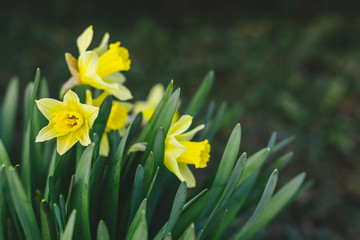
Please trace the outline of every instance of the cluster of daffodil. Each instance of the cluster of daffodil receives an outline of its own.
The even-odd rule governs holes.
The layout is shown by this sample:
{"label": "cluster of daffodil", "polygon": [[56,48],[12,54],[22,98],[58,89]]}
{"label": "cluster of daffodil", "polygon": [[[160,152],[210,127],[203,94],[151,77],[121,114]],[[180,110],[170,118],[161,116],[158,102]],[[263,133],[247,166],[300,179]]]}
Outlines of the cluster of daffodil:
{"label": "cluster of daffodil", "polygon": [[[107,132],[119,130],[120,134],[124,132],[130,111],[134,108],[133,114],[143,113],[145,125],[151,117],[164,94],[164,88],[161,84],[157,84],[151,89],[147,100],[136,102],[135,106],[127,102],[121,102],[132,98],[131,92],[124,86],[125,76],[119,72],[130,70],[129,51],[117,42],[109,45],[109,33],[105,34],[100,46],[92,50],[88,50],[93,37],[93,29],[91,25],[78,37],[77,42],[79,56],[77,61],[69,52],[64,55],[71,75],[70,79],[63,85],[60,96],[64,94],[63,102],[47,98],[36,101],[38,108],[50,123],[40,131],[36,138],[36,142],[43,142],[57,137],[57,151],[61,156],[78,142],[85,147],[91,143],[89,132],[98,114],[100,106],[109,94],[118,99],[112,102],[112,106],[100,144],[100,155],[109,156],[110,148]],[[203,130],[204,124],[191,131],[184,133],[190,126],[192,122],[192,116],[184,115],[179,120],[177,111],[165,141],[164,165],[182,181],[186,181],[188,187],[195,187],[195,179],[187,164],[193,164],[197,168],[206,168],[210,155],[210,146],[207,140],[200,142],[194,142],[190,141],[198,131]],[[82,104],[76,94],[69,89],[79,85],[88,85],[96,89],[102,90],[101,95],[94,99],[91,90],[86,90],[86,104]]]}
{"label": "cluster of daffodil", "polygon": [[[149,92],[147,99],[143,101],[134,101],[131,92],[125,85],[125,77],[121,72],[129,70],[131,65],[129,51],[118,42],[109,44],[109,33],[105,34],[99,46],[91,49],[93,30],[91,25],[77,39],[79,54],[77,58],[66,52],[65,57],[71,76],[63,85],[60,91],[60,101],[49,97],[46,80],[40,78],[40,69],[36,74],[34,82],[28,84],[24,96],[24,130],[21,149],[12,147],[13,141],[16,118],[19,95],[18,79],[12,79],[0,108],[0,239],[57,239],[102,240],[117,239],[134,240],[151,238],[156,240],[249,239],[265,226],[298,193],[304,179],[304,174],[299,174],[274,194],[278,173],[290,160],[292,153],[283,154],[268,165],[263,164],[293,139],[291,137],[276,144],[276,133],[272,135],[266,147],[247,158],[246,153],[239,154],[241,135],[240,123],[235,126],[230,136],[220,161],[212,160],[216,173],[203,172],[202,184],[197,184],[193,173],[194,169],[207,167],[210,157],[210,144],[220,126],[225,113],[226,103],[218,108],[213,102],[209,106],[205,115],[201,116],[214,79],[213,71],[209,72],[193,97],[185,107],[179,103],[180,89],[174,90],[172,80],[166,89],[160,84],[156,84]],[[192,197],[187,199],[188,189],[198,186],[189,193]],[[238,216],[241,209],[244,215]]]}

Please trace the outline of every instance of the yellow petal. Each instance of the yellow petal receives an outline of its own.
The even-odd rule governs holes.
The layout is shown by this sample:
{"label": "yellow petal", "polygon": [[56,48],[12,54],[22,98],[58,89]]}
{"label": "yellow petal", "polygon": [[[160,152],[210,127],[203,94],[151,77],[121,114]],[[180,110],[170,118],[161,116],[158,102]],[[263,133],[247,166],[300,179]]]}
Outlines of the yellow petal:
{"label": "yellow petal", "polygon": [[205,126],[206,125],[202,124],[188,132],[184,133],[180,135],[176,136],[176,139],[179,141],[190,141],[198,131],[202,130]]}
{"label": "yellow petal", "polygon": [[89,123],[89,127],[91,128],[92,127],[94,122],[98,115],[99,109],[99,107],[95,107],[90,105],[82,104],[81,105],[84,110],[85,118],[88,119]]}
{"label": "yellow petal", "polygon": [[186,148],[177,141],[174,137],[170,136],[171,137],[167,137],[165,143],[165,152],[167,152],[169,153],[177,159],[179,156],[185,152]]}
{"label": "yellow petal", "polygon": [[179,169],[179,168],[178,164],[175,158],[169,153],[165,152],[164,161],[164,165],[180,179],[180,181],[185,181],[185,179],[182,175]]}
{"label": "yellow petal", "polygon": [[76,103],[80,104],[80,102],[79,98],[76,93],[75,93],[71,90],[69,90],[64,96],[63,101],[65,104],[69,104]]}
{"label": "yellow petal", "polygon": [[110,37],[108,33],[105,33],[101,42],[99,46],[93,49],[94,52],[99,56],[106,52],[108,48],[108,44],[109,38]]}
{"label": "yellow petal", "polygon": [[116,85],[119,87],[115,88],[106,88],[105,90],[109,92],[110,94],[114,96],[120,100],[125,101],[133,98],[132,94],[131,94],[130,90],[123,85],[119,84]]}
{"label": "yellow petal", "polygon": [[78,61],[69,53],[65,53],[65,59],[68,66],[70,72],[72,76],[76,76],[77,78],[79,70],[78,67]]}
{"label": "yellow petal", "polygon": [[91,142],[89,135],[89,126],[88,128],[87,124],[83,124],[83,126],[75,132],[75,137],[79,140],[80,144],[84,146],[88,146]]}
{"label": "yellow petal", "polygon": [[115,83],[122,84],[126,81],[126,77],[121,73],[119,72],[115,72],[117,73],[114,73],[104,78],[104,81],[110,83]]}
{"label": "yellow petal", "polygon": [[91,24],[77,39],[77,44],[79,52],[79,54],[81,54],[86,51],[86,50],[89,46],[92,40],[93,36],[93,28]]}
{"label": "yellow petal", "polygon": [[187,184],[188,189],[189,188],[191,188],[195,187],[196,183],[196,182],[195,178],[193,174],[187,165],[187,164],[182,163],[178,163],[179,169],[179,170],[181,174],[184,178]]}
{"label": "yellow petal", "polygon": [[36,103],[38,108],[41,112],[49,121],[53,118],[53,114],[57,112],[62,110],[64,107],[63,108],[63,103],[54,99],[46,98],[42,98],[44,99],[36,100]]}
{"label": "yellow petal", "polygon": [[147,99],[147,102],[154,107],[156,107],[161,100],[164,94],[164,86],[161,84],[156,84],[156,85],[151,88],[153,89],[151,89]]}
{"label": "yellow petal", "polygon": [[107,157],[109,154],[110,149],[108,137],[106,133],[104,133],[101,139],[100,144],[100,149],[99,153],[102,157],[103,156]]}
{"label": "yellow petal", "polygon": [[[98,57],[96,53],[92,51],[87,51],[83,53],[79,56],[78,66],[80,74],[85,75],[88,73],[95,73],[97,69],[98,63]],[[80,80],[82,80],[81,78]]]}
{"label": "yellow petal", "polygon": [[57,152],[61,155],[62,155],[72,147],[78,140],[76,137],[74,132],[69,132],[69,133],[63,136],[61,136],[57,137]]}
{"label": "yellow petal", "polygon": [[170,130],[169,128],[168,136],[174,135],[178,135],[186,131],[190,126],[192,122],[192,117],[189,115],[183,115],[178,121],[171,125]]}
{"label": "yellow petal", "polygon": [[48,123],[50,124],[41,129],[37,136],[35,141],[38,142],[43,142],[54,138],[58,136],[59,133],[55,130],[52,123]]}

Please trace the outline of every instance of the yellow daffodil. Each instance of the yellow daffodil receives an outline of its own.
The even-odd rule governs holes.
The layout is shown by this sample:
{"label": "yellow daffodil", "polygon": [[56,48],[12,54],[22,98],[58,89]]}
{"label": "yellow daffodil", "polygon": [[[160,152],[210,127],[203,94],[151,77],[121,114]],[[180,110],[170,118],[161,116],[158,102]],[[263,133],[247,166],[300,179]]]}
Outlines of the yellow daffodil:
{"label": "yellow daffodil", "polygon": [[[106,125],[105,130],[100,142],[100,156],[109,156],[110,147],[107,132],[118,130],[121,132],[124,129],[126,121],[128,118],[128,111],[132,109],[132,104],[117,101],[113,101],[108,120]],[[87,90],[86,95],[86,103],[95,106],[100,107],[101,104],[107,96],[106,92],[102,93],[100,96],[93,100],[91,91]]]}
{"label": "yellow daffodil", "polygon": [[61,156],[72,147],[75,143],[79,141],[81,145],[86,146],[90,144],[89,131],[98,115],[99,108],[89,105],[81,104],[77,95],[73,92],[70,89],[64,96],[63,102],[53,99],[47,98],[41,99],[36,101],[37,106],[43,115],[49,120],[49,124],[40,130],[36,138],[36,142],[43,142],[57,137],[57,151]]}
{"label": "yellow daffodil", "polygon": [[123,85],[125,78],[119,71],[126,71],[130,69],[131,60],[129,58],[129,53],[127,49],[123,47],[120,47],[120,42],[113,43],[108,46],[109,34],[105,34],[101,43],[99,46],[91,51],[87,50],[92,40],[93,34],[92,26],[90,26],[77,38],[77,44],[79,51],[79,58],[77,59],[73,57],[69,52],[64,55],[70,72],[72,76],[63,86],[61,90],[61,96],[69,89],[82,84],[89,85],[95,88],[103,90],[121,100],[127,100],[132,98],[131,92]]}
{"label": "yellow daffodil", "polygon": [[[155,84],[150,91],[146,101],[139,101],[135,102],[133,111],[135,115],[139,113],[140,112],[142,112],[143,116],[144,123],[147,123],[150,119],[153,114],[154,113],[157,106],[161,100],[164,94],[164,88],[162,84]],[[178,111],[176,111],[173,120],[173,122],[178,121],[179,117]]]}
{"label": "yellow daffodil", "polygon": [[185,132],[190,126],[192,122],[192,117],[188,115],[184,115],[176,122],[172,124],[168,132],[165,142],[165,146],[164,165],[172,172],[182,181],[186,181],[188,188],[195,187],[196,182],[194,177],[192,173],[187,164],[194,164],[196,168],[202,168],[206,167],[210,156],[210,145],[207,140],[200,142],[196,142],[190,141],[194,136],[197,132],[204,128],[204,125],[201,125],[188,132]]}

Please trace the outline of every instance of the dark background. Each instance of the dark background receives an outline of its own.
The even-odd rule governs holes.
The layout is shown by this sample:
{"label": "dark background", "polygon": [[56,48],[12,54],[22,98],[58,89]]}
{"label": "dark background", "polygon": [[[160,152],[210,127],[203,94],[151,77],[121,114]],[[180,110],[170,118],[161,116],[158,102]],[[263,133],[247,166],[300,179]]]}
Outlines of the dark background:
{"label": "dark background", "polygon": [[106,31],[110,33],[110,42],[120,41],[130,52],[132,63],[131,70],[125,73],[128,86],[136,99],[144,99],[150,87],[158,82],[166,84],[172,79],[182,90],[182,99],[185,104],[195,91],[208,70],[214,69],[216,76],[215,85],[210,96],[218,105],[225,100],[229,107],[224,119],[223,127],[217,136],[217,149],[222,149],[235,123],[242,123],[242,150],[250,154],[265,146],[272,131],[276,131],[280,139],[293,135],[297,138],[287,150],[294,151],[294,159],[279,176],[281,184],[299,172],[306,171],[308,179],[313,179],[313,186],[293,203],[290,208],[268,226],[264,239],[357,239],[360,234],[360,184],[359,143],[360,97],[359,93],[360,29],[359,1],[332,1],[288,0],[268,1],[264,0],[228,2],[224,1],[183,1],[179,0],[157,1],[68,1],[0,1],[0,100],[9,79],[15,74],[20,77],[22,92],[28,82],[33,80],[36,67],[40,67],[50,86],[54,99],[63,82],[70,76],[64,60],[64,53],[69,52],[77,56],[76,37],[91,23],[94,27],[93,47],[97,45]]}

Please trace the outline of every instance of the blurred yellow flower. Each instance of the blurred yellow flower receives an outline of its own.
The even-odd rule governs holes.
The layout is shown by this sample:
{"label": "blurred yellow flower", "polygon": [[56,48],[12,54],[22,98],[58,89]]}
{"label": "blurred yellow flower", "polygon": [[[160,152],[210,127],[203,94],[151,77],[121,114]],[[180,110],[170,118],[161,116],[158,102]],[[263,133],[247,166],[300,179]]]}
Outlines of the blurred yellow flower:
{"label": "blurred yellow flower", "polygon": [[[113,101],[108,120],[106,124],[105,131],[101,139],[100,144],[100,156],[108,156],[110,151],[109,138],[108,140],[107,132],[119,130],[121,134],[123,129],[124,129],[126,121],[128,118],[128,111],[132,109],[132,104],[117,101]],[[86,104],[88,104],[99,107],[107,96],[106,92],[102,93],[100,96],[93,100],[91,91],[87,90],[86,93]]]}
{"label": "blurred yellow flower", "polygon": [[123,47],[120,47],[120,42],[113,43],[108,46],[109,34],[105,34],[101,43],[99,46],[91,51],[87,51],[88,48],[92,40],[93,34],[92,26],[90,26],[77,38],[77,44],[79,51],[79,56],[78,60],[69,53],[64,54],[70,72],[72,76],[70,78],[62,87],[61,91],[61,95],[65,93],[67,90],[79,85],[84,84],[89,85],[95,88],[103,90],[121,100],[127,100],[132,98],[131,92],[122,84],[125,82],[125,78],[119,71],[126,71],[130,69],[131,60],[129,58],[129,53],[127,49]]}
{"label": "blurred yellow flower", "polygon": [[165,142],[165,148],[164,165],[172,172],[182,181],[186,181],[188,188],[195,187],[196,183],[195,179],[192,173],[187,164],[194,164],[196,168],[202,168],[206,167],[210,157],[210,145],[207,140],[200,142],[196,142],[190,141],[196,133],[204,128],[204,125],[201,125],[188,132],[185,132],[190,126],[192,122],[192,117],[188,115],[184,115],[176,122],[172,124],[167,135]]}
{"label": "blurred yellow flower", "polygon": [[[157,106],[161,100],[164,94],[164,88],[162,84],[156,84],[156,85],[152,87],[146,100],[147,101],[139,101],[135,102],[133,111],[135,115],[141,112],[142,112],[143,116],[143,122],[146,123],[148,122],[155,111],[155,110]],[[176,111],[173,118],[173,122],[178,121],[179,117],[178,111]]]}
{"label": "blurred yellow flower", "polygon": [[77,95],[70,90],[64,96],[63,102],[53,99],[47,98],[41,99],[36,101],[37,106],[43,115],[49,120],[49,124],[45,127],[41,129],[36,138],[36,142],[42,142],[57,137],[57,151],[61,156],[72,147],[78,141],[84,146],[90,145],[91,141],[89,137],[89,131],[98,115],[99,108],[89,105],[81,104]]}

